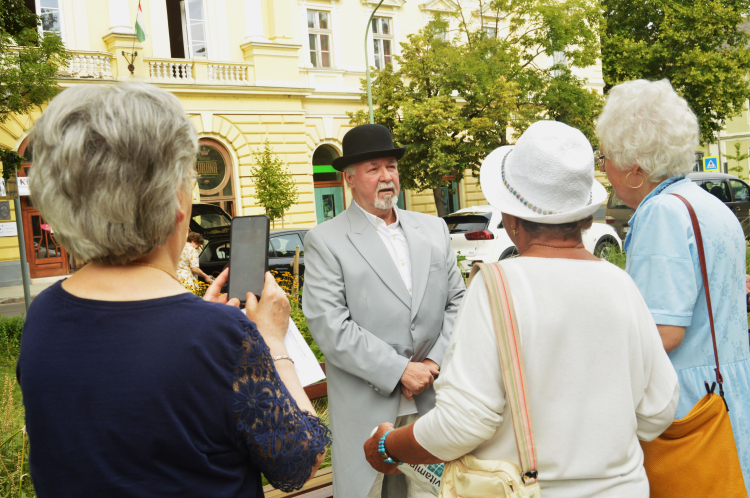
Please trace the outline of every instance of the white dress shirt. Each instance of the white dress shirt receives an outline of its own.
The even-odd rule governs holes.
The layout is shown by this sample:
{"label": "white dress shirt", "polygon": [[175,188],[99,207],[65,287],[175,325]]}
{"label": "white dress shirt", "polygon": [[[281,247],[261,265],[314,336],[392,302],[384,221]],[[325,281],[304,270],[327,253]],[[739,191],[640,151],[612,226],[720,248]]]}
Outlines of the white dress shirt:
{"label": "white dress shirt", "polygon": [[[679,384],[650,312],[632,279],[623,271],[607,262],[521,257],[501,262],[506,271],[520,333],[540,485],[544,498],[649,498],[649,488],[639,440],[653,440],[672,423],[679,398]],[[519,461],[511,418],[506,405],[504,385],[488,297],[482,273],[476,275],[461,304],[439,377],[436,381],[436,407],[414,423],[414,436],[419,444],[438,458],[450,461],[469,453],[480,459]]]}
{"label": "white dress shirt", "polygon": [[[397,206],[393,208],[396,217],[396,221],[390,225],[387,225],[384,220],[366,211],[353,200],[353,204],[362,211],[368,220],[373,226],[386,247],[410,295],[412,295],[412,279],[409,247],[399,220],[399,210]],[[403,416],[418,412],[414,399],[410,401],[402,395],[400,402],[398,416]]]}

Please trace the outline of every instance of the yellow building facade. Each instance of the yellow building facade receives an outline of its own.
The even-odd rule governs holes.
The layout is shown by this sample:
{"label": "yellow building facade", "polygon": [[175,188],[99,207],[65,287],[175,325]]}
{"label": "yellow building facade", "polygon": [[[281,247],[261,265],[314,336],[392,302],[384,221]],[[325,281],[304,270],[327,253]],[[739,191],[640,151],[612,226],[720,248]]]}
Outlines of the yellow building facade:
{"label": "yellow building facade", "polygon": [[[298,187],[299,199],[282,221],[285,228],[310,227],[343,211],[352,199],[339,174],[330,168],[331,160],[341,154],[342,137],[351,127],[346,113],[362,108],[360,82],[365,75],[364,33],[367,21],[377,1],[367,0],[140,0],[147,40],[138,43],[134,30],[139,0],[26,0],[27,7],[47,17],[42,29],[58,31],[72,57],[69,66],[60,72],[59,86],[114,84],[125,80],[153,83],[177,95],[200,137],[199,173],[205,176],[205,189],[196,194],[196,201],[219,204],[232,215],[250,215],[264,212],[256,203],[253,176],[254,154],[267,139],[273,150],[289,167]],[[455,12],[458,7],[452,0],[385,0],[377,14],[368,46],[370,65],[382,67],[400,53],[400,43],[438,14]],[[51,233],[26,199],[23,212],[31,278],[66,273],[76,265],[57,248],[49,245]],[[27,135],[44,108],[25,116],[12,116],[0,126],[0,145],[24,152]],[[18,284],[20,277],[18,245],[14,237],[0,237],[0,286]],[[486,203],[475,178],[470,175],[446,192],[452,210]],[[405,192],[402,202],[406,209],[436,214],[435,201],[432,192]],[[576,72],[596,88],[604,87],[599,65]],[[479,11],[479,2],[463,7]],[[44,265],[56,257],[60,264]]]}

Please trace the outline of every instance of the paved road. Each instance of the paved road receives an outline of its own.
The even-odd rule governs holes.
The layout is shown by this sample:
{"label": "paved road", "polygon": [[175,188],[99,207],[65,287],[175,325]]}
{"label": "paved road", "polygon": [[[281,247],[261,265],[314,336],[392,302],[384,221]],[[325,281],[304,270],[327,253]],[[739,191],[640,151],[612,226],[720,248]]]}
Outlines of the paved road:
{"label": "paved road", "polygon": [[25,315],[25,304],[23,301],[18,303],[0,304],[0,315],[7,317],[15,317]]}

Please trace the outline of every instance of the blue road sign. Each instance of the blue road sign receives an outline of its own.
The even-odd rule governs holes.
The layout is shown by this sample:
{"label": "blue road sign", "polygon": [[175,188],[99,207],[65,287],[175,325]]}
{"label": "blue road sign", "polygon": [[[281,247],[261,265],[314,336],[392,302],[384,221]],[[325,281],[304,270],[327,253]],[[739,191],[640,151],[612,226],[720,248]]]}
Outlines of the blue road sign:
{"label": "blue road sign", "polygon": [[703,158],[703,172],[719,172],[719,160],[717,156],[709,156]]}

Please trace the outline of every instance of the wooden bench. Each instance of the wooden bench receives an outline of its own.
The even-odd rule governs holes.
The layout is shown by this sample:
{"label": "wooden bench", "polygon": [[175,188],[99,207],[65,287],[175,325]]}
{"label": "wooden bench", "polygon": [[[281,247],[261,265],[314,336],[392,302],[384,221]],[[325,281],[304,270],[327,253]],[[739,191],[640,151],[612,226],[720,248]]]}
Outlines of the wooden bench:
{"label": "wooden bench", "polygon": [[314,477],[306,483],[302,489],[288,494],[274,488],[270,485],[264,486],[264,492],[265,498],[291,498],[295,497],[308,498],[329,498],[333,497],[332,469],[333,468],[329,467],[318,471]]}
{"label": "wooden bench", "polygon": [[[332,467],[319,470],[313,478],[306,482],[303,488],[297,491],[290,493],[285,493],[268,485],[263,488],[265,497],[268,498],[329,498],[333,497]],[[304,388],[307,395],[310,400],[325,398],[327,397],[327,382],[324,381]],[[325,373],[325,362],[319,364]]]}

